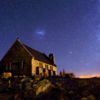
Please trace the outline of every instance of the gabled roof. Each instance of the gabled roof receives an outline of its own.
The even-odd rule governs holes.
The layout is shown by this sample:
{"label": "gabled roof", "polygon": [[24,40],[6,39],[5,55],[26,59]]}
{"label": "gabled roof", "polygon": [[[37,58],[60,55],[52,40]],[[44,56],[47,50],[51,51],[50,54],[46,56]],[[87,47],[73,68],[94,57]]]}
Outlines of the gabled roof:
{"label": "gabled roof", "polygon": [[48,56],[46,56],[46,54],[40,52],[30,47],[25,44],[23,44],[26,49],[32,54],[35,59],[46,63],[49,64],[54,65],[52,61],[50,60]]}
{"label": "gabled roof", "polygon": [[16,43],[17,42],[21,44],[22,46],[27,52],[31,57],[33,57],[37,60],[41,61],[48,64],[56,66],[49,58],[46,54],[40,52],[28,46],[27,45],[22,43],[18,37],[17,39],[10,49],[8,51],[1,61],[2,61],[7,54],[10,50]]}

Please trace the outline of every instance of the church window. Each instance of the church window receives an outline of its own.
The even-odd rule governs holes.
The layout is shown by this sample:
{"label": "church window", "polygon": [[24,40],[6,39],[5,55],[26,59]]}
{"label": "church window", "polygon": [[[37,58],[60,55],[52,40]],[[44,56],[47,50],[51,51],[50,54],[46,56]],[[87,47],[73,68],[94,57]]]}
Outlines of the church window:
{"label": "church window", "polygon": [[36,67],[36,75],[39,75],[39,67]]}

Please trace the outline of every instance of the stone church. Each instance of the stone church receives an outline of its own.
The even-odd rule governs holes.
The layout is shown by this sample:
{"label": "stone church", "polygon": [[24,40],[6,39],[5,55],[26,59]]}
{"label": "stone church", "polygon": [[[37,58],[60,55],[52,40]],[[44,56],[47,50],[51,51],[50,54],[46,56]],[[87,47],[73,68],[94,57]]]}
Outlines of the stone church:
{"label": "stone church", "polygon": [[18,39],[17,39],[10,49],[8,51],[1,61],[3,65],[4,68],[3,68],[5,72],[11,72],[13,76],[19,75],[18,76],[22,75],[29,76],[39,75],[44,76],[44,75],[47,76],[53,76],[57,75],[57,67],[55,63],[55,59],[53,54],[49,54],[49,56],[34,49],[33,49],[30,47],[24,44]]}

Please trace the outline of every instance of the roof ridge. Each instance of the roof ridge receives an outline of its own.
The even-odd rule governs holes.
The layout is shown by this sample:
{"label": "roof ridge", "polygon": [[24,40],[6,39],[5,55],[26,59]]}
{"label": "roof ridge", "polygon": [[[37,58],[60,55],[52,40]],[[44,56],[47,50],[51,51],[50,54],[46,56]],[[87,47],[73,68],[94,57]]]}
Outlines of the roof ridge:
{"label": "roof ridge", "polygon": [[30,51],[24,46],[23,41],[22,43],[18,37],[16,40],[17,41],[24,47],[24,48],[30,55],[34,57]]}
{"label": "roof ridge", "polygon": [[31,49],[41,54],[46,55],[46,54],[39,51],[23,43],[24,46],[26,46]]}
{"label": "roof ridge", "polygon": [[[35,49],[23,43],[22,43],[25,48],[30,52],[35,59],[43,62],[51,65],[54,65],[53,63],[46,54]],[[56,66],[57,65],[55,65],[55,66]]]}

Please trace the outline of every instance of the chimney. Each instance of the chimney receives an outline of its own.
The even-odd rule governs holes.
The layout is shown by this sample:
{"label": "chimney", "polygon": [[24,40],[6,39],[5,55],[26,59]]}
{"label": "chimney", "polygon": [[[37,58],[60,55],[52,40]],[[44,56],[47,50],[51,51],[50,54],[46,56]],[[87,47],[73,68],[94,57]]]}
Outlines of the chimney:
{"label": "chimney", "polygon": [[55,64],[55,58],[53,54],[51,54],[53,53],[49,54],[49,59],[53,62],[51,63]]}

